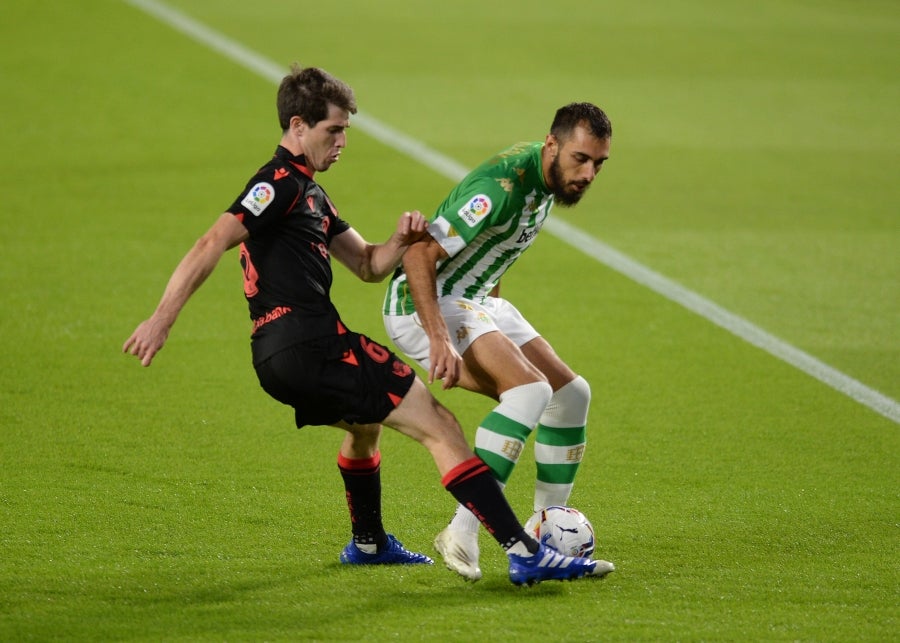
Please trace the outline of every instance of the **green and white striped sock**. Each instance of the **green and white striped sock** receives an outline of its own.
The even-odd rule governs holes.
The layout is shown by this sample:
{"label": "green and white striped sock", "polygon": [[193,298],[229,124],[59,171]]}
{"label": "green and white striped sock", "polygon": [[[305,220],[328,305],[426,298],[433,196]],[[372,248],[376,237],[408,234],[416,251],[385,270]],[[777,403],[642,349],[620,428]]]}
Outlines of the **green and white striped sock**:
{"label": "green and white striped sock", "polygon": [[591,396],[590,386],[582,377],[578,376],[555,392],[540,418],[535,437],[535,458],[537,469],[534,502],[535,511],[551,505],[565,506],[569,500],[577,472],[582,461],[586,443],[586,424]]}
{"label": "green and white striped sock", "polygon": [[[551,386],[543,382],[534,382],[509,389],[500,395],[500,402],[481,423],[476,432],[474,451],[489,467],[502,488],[506,484],[521,454],[526,440],[543,412],[552,394]],[[459,506],[449,526],[453,529],[474,532],[478,530],[479,521],[467,510]]]}

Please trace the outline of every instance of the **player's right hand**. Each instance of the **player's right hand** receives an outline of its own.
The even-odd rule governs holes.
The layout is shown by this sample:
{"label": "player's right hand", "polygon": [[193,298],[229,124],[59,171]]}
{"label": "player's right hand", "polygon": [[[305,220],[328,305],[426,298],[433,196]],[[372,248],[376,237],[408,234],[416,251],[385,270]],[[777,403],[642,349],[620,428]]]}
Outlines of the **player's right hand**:
{"label": "player's right hand", "polygon": [[428,222],[420,211],[415,210],[403,213],[398,221],[396,233],[401,245],[408,246],[423,238],[427,235],[427,228]]}
{"label": "player's right hand", "polygon": [[136,356],[144,367],[150,366],[154,356],[163,347],[168,335],[169,329],[166,325],[161,324],[151,318],[141,323],[123,345],[123,352]]}
{"label": "player's right hand", "polygon": [[458,383],[463,365],[463,360],[448,338],[443,341],[434,341],[430,343],[429,358],[430,362],[429,377],[429,385],[437,379],[442,380],[442,386],[444,390],[451,388]]}

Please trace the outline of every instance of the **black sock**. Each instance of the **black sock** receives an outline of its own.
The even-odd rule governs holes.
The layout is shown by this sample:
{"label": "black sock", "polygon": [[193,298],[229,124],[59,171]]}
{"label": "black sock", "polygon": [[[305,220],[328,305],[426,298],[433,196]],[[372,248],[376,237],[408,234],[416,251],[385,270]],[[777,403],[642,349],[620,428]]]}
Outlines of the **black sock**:
{"label": "black sock", "polygon": [[508,503],[499,485],[487,466],[479,457],[475,456],[454,468],[443,477],[442,482],[445,488],[456,498],[458,502],[471,511],[494,538],[506,551],[519,542],[523,542],[531,554],[537,552],[539,544],[534,539],[527,535]]}
{"label": "black sock", "polygon": [[353,541],[358,545],[375,545],[379,551],[387,544],[387,536],[383,526],[381,508],[380,451],[370,458],[350,459],[338,454],[338,466],[344,482],[347,503],[350,514]]}

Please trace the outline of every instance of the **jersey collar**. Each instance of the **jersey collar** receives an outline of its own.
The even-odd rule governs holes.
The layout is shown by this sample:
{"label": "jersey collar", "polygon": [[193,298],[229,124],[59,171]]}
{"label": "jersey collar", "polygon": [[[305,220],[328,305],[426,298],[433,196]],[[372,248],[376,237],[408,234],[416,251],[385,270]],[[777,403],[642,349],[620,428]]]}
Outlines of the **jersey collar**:
{"label": "jersey collar", "polygon": [[276,148],[275,157],[292,165],[309,178],[313,178],[313,171],[308,165],[304,154],[294,155],[287,149],[280,145]]}

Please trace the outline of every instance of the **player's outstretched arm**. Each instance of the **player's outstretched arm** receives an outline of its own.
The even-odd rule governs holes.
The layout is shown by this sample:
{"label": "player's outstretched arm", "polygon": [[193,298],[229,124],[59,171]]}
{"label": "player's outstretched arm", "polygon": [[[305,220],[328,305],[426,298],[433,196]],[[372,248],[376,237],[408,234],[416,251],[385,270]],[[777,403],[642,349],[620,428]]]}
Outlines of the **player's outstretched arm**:
{"label": "player's outstretched arm", "polygon": [[150,365],[155,354],[161,350],[178,315],[190,297],[213,271],[224,252],[247,238],[247,230],[232,214],[224,213],[216,222],[194,245],[178,265],[170,278],[160,302],[151,317],[141,323],[123,345],[123,352],[136,356],[145,367]]}
{"label": "player's outstretched arm", "polygon": [[449,257],[443,247],[429,234],[424,239],[412,245],[403,257],[403,264],[411,294],[416,306],[416,311],[429,340],[429,357],[430,365],[428,383],[433,383],[435,379],[441,379],[444,390],[457,385],[462,369],[462,359],[451,340],[448,328],[440,310],[437,296],[436,267],[439,262]]}
{"label": "player's outstretched arm", "polygon": [[427,222],[419,211],[406,212],[399,218],[396,230],[387,241],[381,244],[369,244],[353,227],[333,238],[329,249],[330,253],[362,280],[368,282],[379,282],[392,273],[395,268],[399,265],[404,254],[410,245],[426,235]]}

